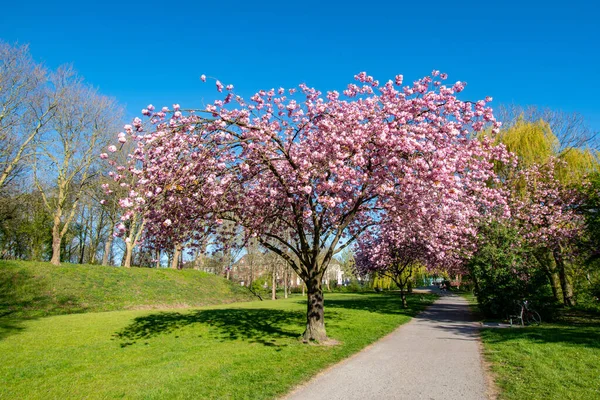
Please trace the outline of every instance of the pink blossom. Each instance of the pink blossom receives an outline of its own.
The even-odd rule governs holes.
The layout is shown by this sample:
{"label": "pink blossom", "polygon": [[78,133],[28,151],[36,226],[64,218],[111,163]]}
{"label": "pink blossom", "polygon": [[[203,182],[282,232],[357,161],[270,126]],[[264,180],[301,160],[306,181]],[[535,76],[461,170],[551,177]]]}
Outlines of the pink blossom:
{"label": "pink blossom", "polygon": [[200,78],[202,82],[206,82],[206,75],[202,74],[200,77]]}
{"label": "pink blossom", "polygon": [[109,152],[116,152],[117,149],[115,145],[109,145],[108,148],[107,148]]}

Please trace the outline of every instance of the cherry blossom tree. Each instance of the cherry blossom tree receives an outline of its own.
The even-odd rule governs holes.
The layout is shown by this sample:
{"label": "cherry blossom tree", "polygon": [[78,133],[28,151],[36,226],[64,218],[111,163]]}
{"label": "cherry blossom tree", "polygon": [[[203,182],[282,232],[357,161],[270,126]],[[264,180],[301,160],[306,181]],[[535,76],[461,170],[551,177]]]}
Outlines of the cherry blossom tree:
{"label": "cherry blossom tree", "polygon": [[563,296],[564,304],[570,306],[574,305],[573,289],[567,270],[567,261],[572,258],[577,240],[584,235],[585,225],[584,216],[580,213],[579,206],[582,201],[579,192],[561,183],[557,175],[564,162],[551,157],[546,164],[534,164],[527,168],[519,171],[512,177],[508,183],[512,188],[511,208],[519,230],[528,244],[535,248],[544,250],[543,255],[547,253],[550,257],[538,257],[541,264],[550,262],[554,264],[551,269],[557,268]]}
{"label": "cherry blossom tree", "polygon": [[[464,273],[464,263],[476,249],[477,237],[477,228],[483,219],[491,215],[506,216],[509,212],[504,192],[500,190],[491,190],[485,185],[470,185],[466,188],[460,173],[443,185],[437,181],[418,181],[397,194],[390,202],[385,217],[375,228],[363,235],[358,241],[358,247],[356,267],[358,273],[362,275],[372,272],[391,278],[400,289],[403,306],[406,307],[405,288],[415,267],[423,266],[431,270],[441,269],[457,273]],[[469,167],[462,172],[469,172]]]}
{"label": "cherry blossom tree", "polygon": [[[473,135],[491,123],[496,131],[500,126],[487,104],[491,98],[474,102],[461,101],[455,96],[465,88],[463,81],[446,86],[447,75],[434,71],[431,75],[404,87],[401,74],[383,85],[364,72],[355,76],[357,84],[351,84],[341,93],[331,91],[324,94],[303,84],[297,89],[260,90],[247,101],[234,93],[233,86],[216,81],[216,88],[224,97],[200,110],[182,110],[179,105],[157,111],[152,105],[142,111],[150,124],[149,129],[139,117],[119,138],[138,142],[127,169],[140,177],[123,202],[126,218],[135,211],[143,210],[146,229],[159,240],[175,240],[165,236],[173,234],[191,238],[217,232],[216,227],[228,220],[242,228],[246,237],[255,237],[262,246],[282,257],[304,281],[307,288],[307,321],[304,336],[306,340],[327,341],[324,319],[322,277],[333,256],[354,242],[364,232],[376,226],[395,210],[406,209],[409,214],[427,213],[432,208],[418,202],[420,193],[432,188],[444,197],[476,195],[481,206],[493,207],[500,197],[487,183],[493,179],[493,162],[509,157],[502,146],[493,146],[489,140],[476,140]],[[438,243],[430,251],[441,251],[442,246]]]}

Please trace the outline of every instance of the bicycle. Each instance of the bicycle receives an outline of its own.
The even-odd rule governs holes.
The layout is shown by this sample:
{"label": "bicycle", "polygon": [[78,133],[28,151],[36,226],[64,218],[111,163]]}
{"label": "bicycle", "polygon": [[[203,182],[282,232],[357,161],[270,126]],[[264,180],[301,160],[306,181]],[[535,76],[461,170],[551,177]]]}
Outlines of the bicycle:
{"label": "bicycle", "polygon": [[527,300],[523,300],[523,301],[519,303],[520,309],[518,314],[509,316],[510,326],[513,327],[513,321],[520,322],[520,326],[529,325],[541,325],[541,318],[538,312],[531,308]]}

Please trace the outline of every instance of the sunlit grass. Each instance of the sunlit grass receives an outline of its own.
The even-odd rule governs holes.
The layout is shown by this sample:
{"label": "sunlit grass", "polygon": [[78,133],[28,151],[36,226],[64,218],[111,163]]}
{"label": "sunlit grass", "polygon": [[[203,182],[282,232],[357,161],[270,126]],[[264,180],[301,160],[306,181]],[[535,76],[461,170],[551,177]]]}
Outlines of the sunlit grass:
{"label": "sunlit grass", "polygon": [[397,294],[326,294],[326,324],[329,337],[342,342],[335,346],[322,346],[302,343],[299,338],[303,331],[306,311],[305,298],[296,297],[285,300],[240,303],[189,310],[168,311],[123,311],[56,316],[17,323],[18,327],[0,341],[0,399],[77,399],[81,398],[174,399],[267,399],[282,395],[323,368],[346,357],[390,332],[432,301],[434,296],[415,295],[409,297],[409,309],[403,310]]}
{"label": "sunlit grass", "polygon": [[600,398],[600,323],[590,318],[570,319],[561,323],[549,324],[545,323],[538,327],[495,329],[483,329],[482,334],[486,357],[492,364],[492,369],[495,374],[497,384],[501,390],[500,399],[538,399],[542,400],[559,399],[595,400]]}

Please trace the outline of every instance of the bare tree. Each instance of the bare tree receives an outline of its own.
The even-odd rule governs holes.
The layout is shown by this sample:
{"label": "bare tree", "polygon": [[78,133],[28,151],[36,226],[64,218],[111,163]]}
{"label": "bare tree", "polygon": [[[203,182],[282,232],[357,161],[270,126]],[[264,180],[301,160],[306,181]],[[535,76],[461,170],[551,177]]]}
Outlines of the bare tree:
{"label": "bare tree", "polygon": [[[51,264],[60,265],[61,242],[75,216],[83,192],[93,180],[96,173],[96,161],[101,150],[105,146],[116,130],[115,121],[120,120],[121,113],[113,100],[98,94],[96,90],[87,85],[70,69],[61,68],[52,77],[52,91],[59,94],[54,116],[49,122],[50,131],[44,141],[38,144],[39,155],[34,164],[34,182],[42,194],[45,206],[53,214],[52,247]],[[51,193],[45,193],[44,183],[51,187]]]}
{"label": "bare tree", "polygon": [[59,91],[49,92],[47,85],[47,74],[43,67],[37,64],[32,60],[27,46],[13,46],[0,41],[0,189],[4,188],[7,184],[23,170],[25,166],[24,161],[32,155],[33,146],[54,115],[60,95]]}

